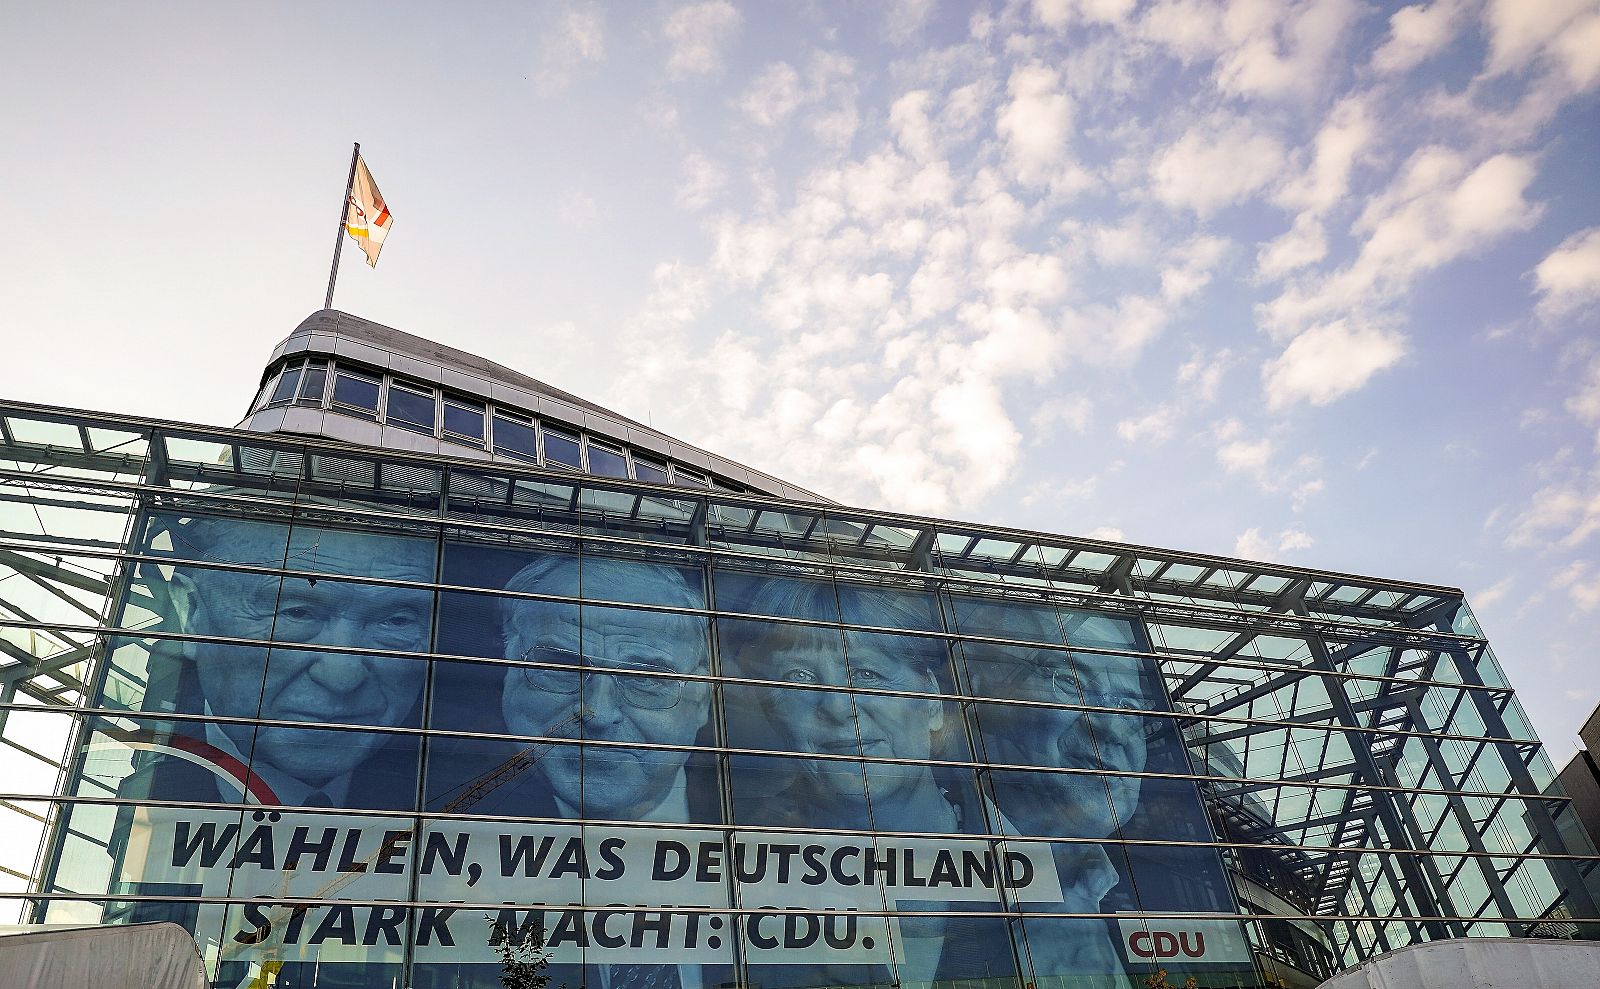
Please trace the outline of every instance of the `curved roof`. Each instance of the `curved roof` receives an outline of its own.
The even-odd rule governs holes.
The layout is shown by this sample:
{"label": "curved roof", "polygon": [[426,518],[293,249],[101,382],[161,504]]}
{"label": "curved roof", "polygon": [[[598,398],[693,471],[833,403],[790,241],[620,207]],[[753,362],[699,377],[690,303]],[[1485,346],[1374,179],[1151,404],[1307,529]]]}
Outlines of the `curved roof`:
{"label": "curved roof", "polygon": [[[308,316],[274,349],[262,381],[283,358],[306,354],[342,359],[520,411],[644,452],[663,457],[731,481],[743,489],[796,501],[834,503],[830,499],[767,473],[707,451],[523,373],[469,352],[336,310],[321,310]],[[413,452],[463,455],[463,447],[434,443],[438,450],[421,448],[428,444],[414,432],[402,433],[327,410],[281,408],[252,410],[239,425],[253,431],[314,435],[379,447],[395,446]],[[490,451],[483,451],[489,459],[506,459]]]}

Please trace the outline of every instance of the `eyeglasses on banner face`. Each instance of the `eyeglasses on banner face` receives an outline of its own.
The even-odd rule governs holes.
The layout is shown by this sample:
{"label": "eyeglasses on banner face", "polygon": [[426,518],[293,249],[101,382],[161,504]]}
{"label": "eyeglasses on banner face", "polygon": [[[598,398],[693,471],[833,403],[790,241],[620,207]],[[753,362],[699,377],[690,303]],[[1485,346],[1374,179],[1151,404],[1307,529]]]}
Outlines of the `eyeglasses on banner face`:
{"label": "eyeglasses on banner face", "polygon": [[[681,701],[683,684],[680,680],[651,674],[676,675],[676,671],[656,663],[625,658],[605,660],[605,669],[588,667],[581,652],[558,647],[540,645],[524,650],[518,658],[524,661],[570,668],[560,669],[533,667],[520,669],[522,680],[530,689],[576,697],[588,683],[588,691],[593,691],[599,677],[614,687],[624,703],[634,708],[659,711],[674,708]],[[629,675],[631,671],[643,675]]]}

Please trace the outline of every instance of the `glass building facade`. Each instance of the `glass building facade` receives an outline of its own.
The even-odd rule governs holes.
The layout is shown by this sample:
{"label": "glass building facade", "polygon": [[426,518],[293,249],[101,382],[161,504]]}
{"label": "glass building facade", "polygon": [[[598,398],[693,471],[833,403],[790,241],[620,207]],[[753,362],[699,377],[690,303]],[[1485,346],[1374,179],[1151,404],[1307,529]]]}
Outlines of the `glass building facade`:
{"label": "glass building facade", "polygon": [[496,987],[504,948],[549,958],[551,987],[977,987],[1310,986],[1342,967],[1410,942],[1464,936],[1595,937],[1594,856],[1498,663],[1459,590],[554,469],[10,404],[0,407],[0,811],[41,834],[37,859],[6,862],[3,894],[32,923],[178,922],[193,933],[216,986]]}

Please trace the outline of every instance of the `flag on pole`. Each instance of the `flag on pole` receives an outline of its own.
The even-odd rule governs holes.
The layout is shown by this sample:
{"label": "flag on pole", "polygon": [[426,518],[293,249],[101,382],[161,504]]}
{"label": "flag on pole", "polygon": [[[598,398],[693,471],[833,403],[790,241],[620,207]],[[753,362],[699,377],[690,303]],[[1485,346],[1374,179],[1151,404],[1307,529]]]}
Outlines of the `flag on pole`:
{"label": "flag on pole", "polygon": [[384,240],[393,222],[392,216],[363,159],[358,155],[347,203],[345,229],[365,253],[369,266],[375,267]]}

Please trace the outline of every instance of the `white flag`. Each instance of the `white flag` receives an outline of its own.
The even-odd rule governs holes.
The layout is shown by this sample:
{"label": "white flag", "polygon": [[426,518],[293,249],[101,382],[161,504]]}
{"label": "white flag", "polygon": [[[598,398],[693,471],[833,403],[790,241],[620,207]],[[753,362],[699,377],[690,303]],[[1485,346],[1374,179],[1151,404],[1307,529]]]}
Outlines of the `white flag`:
{"label": "white flag", "polygon": [[369,266],[375,266],[384,240],[392,225],[393,218],[363,159],[358,155],[352,186],[347,201],[346,230],[356,241],[366,255]]}

